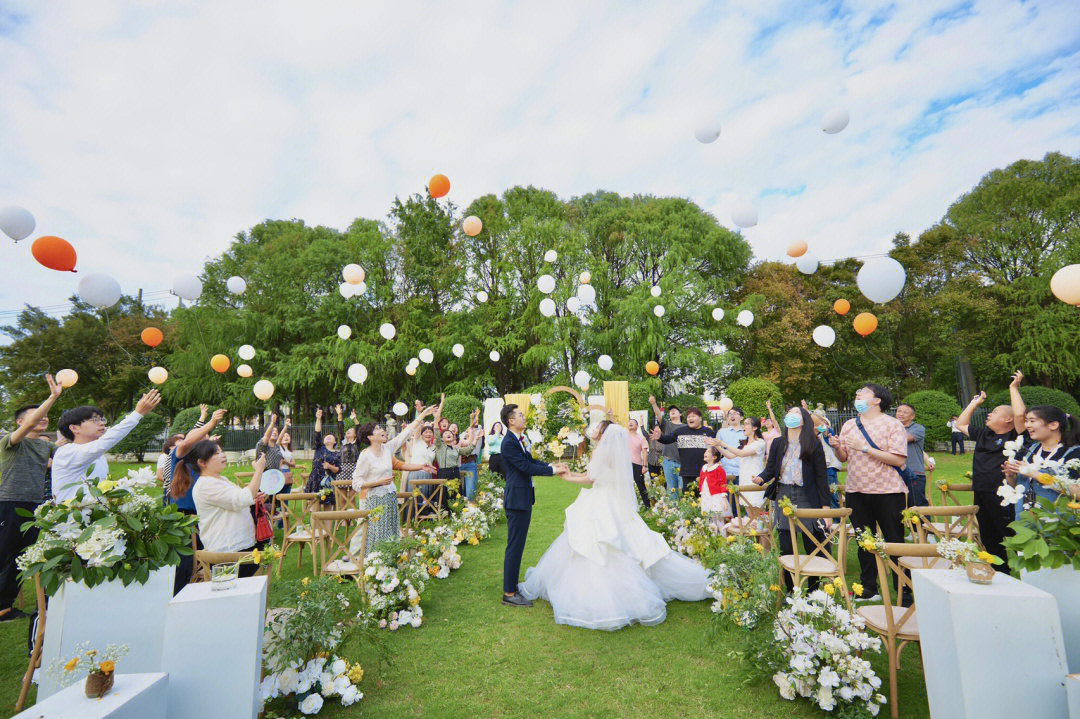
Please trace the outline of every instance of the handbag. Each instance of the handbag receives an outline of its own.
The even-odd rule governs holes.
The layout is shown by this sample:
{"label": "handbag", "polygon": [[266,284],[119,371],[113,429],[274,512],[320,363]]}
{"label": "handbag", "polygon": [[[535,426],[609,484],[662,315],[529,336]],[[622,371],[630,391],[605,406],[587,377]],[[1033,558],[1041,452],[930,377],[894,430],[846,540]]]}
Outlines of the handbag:
{"label": "handbag", "polygon": [[264,542],[273,538],[274,534],[264,502],[257,502],[252,509],[255,528],[255,536],[256,542]]}

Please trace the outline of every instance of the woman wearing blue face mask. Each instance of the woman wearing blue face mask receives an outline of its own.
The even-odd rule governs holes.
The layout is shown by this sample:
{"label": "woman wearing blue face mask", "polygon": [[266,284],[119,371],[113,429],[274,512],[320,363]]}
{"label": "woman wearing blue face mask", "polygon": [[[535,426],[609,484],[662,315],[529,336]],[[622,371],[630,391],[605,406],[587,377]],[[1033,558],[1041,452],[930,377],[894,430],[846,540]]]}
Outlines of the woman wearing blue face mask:
{"label": "woman wearing blue face mask", "polygon": [[837,492],[830,488],[838,484],[838,473],[843,468],[843,464],[836,455],[835,451],[829,443],[830,437],[835,436],[824,409],[818,409],[811,412],[818,437],[822,445],[826,460],[827,481],[830,489],[830,508],[839,508],[840,504]]}
{"label": "woman wearing blue face mask", "polygon": [[[810,412],[804,408],[793,407],[783,416],[784,432],[771,444],[765,469],[755,482],[759,484],[771,482],[764,495],[775,502],[787,497],[795,507],[817,509],[829,507],[829,494],[824,451],[815,430]],[[773,512],[781,555],[792,553],[792,539],[787,517],[780,512]],[[805,535],[802,539],[806,553],[813,551],[813,543]],[[820,542],[824,540],[824,532],[816,525],[811,529]],[[811,577],[809,586],[812,591],[817,585],[817,580]],[[785,573],[785,582],[791,587],[791,577]]]}

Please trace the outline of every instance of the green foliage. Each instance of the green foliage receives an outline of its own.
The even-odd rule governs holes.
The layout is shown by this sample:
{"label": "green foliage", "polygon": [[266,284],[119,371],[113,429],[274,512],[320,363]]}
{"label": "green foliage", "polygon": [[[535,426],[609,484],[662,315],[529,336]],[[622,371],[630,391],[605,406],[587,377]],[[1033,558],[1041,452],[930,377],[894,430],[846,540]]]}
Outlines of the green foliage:
{"label": "green foliage", "polygon": [[685,393],[675,395],[664,400],[663,405],[665,407],[675,406],[680,408],[685,422],[686,411],[690,408],[694,407],[700,410],[704,421],[708,424],[709,418],[709,414],[708,405],[704,402],[700,396]]}
{"label": "green foliage", "polygon": [[[1051,405],[1059,408],[1070,414],[1080,416],[1080,405],[1074,397],[1065,392],[1054,388],[1030,385],[1022,385],[1019,390],[1025,405],[1029,408],[1040,405]],[[1010,405],[1008,390],[1004,390],[988,396],[984,404],[988,409],[1001,405]]]}
{"label": "green foliage", "polygon": [[751,631],[760,624],[771,626],[777,610],[777,598],[781,583],[778,573],[778,555],[776,550],[766,551],[763,545],[751,539],[739,537],[733,541],[724,542],[713,555],[705,558],[705,565],[710,571],[709,589],[718,597],[719,610],[715,615],[718,621],[728,622],[746,631]]}
{"label": "green foliage", "polygon": [[1080,510],[1068,506],[1076,503],[1065,495],[1060,495],[1054,503],[1040,497],[1030,509],[1022,513],[1018,519],[1009,525],[1016,533],[1002,541],[1008,552],[1010,567],[1022,569],[1029,572],[1044,568],[1054,568],[1069,566],[1080,572]]}
{"label": "green foliage", "polygon": [[138,462],[142,462],[144,454],[150,452],[159,452],[163,443],[162,436],[166,429],[166,419],[158,413],[152,412],[144,416],[136,426],[114,447],[113,451],[119,454],[133,454]]}
{"label": "green foliage", "polygon": [[942,392],[931,390],[923,390],[904,396],[903,402],[912,406],[915,411],[915,421],[923,425],[926,429],[926,442],[925,446],[928,452],[936,442],[949,442],[951,433],[946,424],[951,418],[960,414],[961,408],[955,398]]}
{"label": "green foliage", "polygon": [[768,413],[766,406],[766,401],[771,400],[774,412],[779,416],[786,410],[779,388],[769,380],[753,377],[744,377],[734,381],[727,387],[726,394],[733,402],[735,406],[741,408],[745,416],[766,417]]}
{"label": "green foliage", "polygon": [[170,426],[170,432],[174,434],[186,434],[191,431],[198,420],[202,411],[199,406],[185,408],[176,414]]}
{"label": "green foliage", "polygon": [[452,423],[456,423],[462,432],[469,426],[469,420],[470,414],[482,404],[480,400],[473,396],[463,394],[447,395],[442,415]]}
{"label": "green foliage", "polygon": [[644,380],[636,381],[629,381],[628,385],[629,407],[632,410],[647,410],[652,411],[648,400],[650,396],[659,397],[663,394],[660,379],[651,377]]}

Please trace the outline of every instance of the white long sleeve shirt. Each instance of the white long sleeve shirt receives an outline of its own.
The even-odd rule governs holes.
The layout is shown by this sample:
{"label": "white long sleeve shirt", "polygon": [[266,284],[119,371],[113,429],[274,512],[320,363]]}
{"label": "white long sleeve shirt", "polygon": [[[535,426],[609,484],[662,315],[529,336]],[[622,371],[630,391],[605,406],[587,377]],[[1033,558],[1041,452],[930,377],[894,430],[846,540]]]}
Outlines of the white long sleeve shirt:
{"label": "white long sleeve shirt", "polygon": [[[121,441],[142,419],[142,415],[133,411],[121,421],[108,428],[101,437],[91,442],[82,444],[69,443],[58,448],[53,458],[52,473],[52,491],[55,502],[60,503],[73,498],[79,488],[88,486],[88,478],[101,479],[101,466],[99,462],[110,449]],[[93,464],[94,469],[92,478],[87,472]],[[107,477],[107,462],[104,462],[105,470]]]}
{"label": "white long sleeve shirt", "polygon": [[248,489],[240,487],[223,478],[201,475],[192,490],[192,497],[198,517],[200,538],[206,550],[213,552],[233,552],[250,549],[255,545],[255,530],[250,508],[255,502],[255,498]]}

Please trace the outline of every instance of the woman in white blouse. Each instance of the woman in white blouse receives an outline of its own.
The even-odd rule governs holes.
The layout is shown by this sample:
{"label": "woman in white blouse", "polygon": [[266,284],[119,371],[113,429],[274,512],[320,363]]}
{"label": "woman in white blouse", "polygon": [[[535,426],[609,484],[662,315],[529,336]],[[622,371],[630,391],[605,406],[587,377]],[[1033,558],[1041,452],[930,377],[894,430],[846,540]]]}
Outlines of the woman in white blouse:
{"label": "woman in white blouse", "polygon": [[[250,508],[258,501],[265,501],[265,496],[260,491],[260,484],[266,461],[265,455],[258,458],[253,464],[253,475],[246,487],[241,487],[220,476],[227,465],[226,455],[219,445],[211,440],[202,440],[196,444],[175,467],[173,485],[184,490],[194,481],[191,494],[198,518],[200,538],[204,549],[211,552],[248,552],[256,547],[254,522]],[[240,576],[249,576],[257,570],[257,565],[246,563],[240,566]]]}
{"label": "woman in white blouse", "polygon": [[[746,438],[745,442],[739,448],[718,440],[716,444],[726,458],[740,458],[739,470],[738,486],[756,486],[752,480],[764,471],[766,452],[766,442],[762,435],[762,421],[756,417],[746,417],[743,422],[742,428]],[[748,492],[745,496],[746,501],[756,510],[764,505],[764,492]],[[752,511],[754,518],[760,512]]]}
{"label": "woman in white blouse", "polygon": [[[434,429],[429,425],[417,424],[411,439],[404,445],[402,454],[405,462],[411,465],[433,466],[436,454]],[[401,492],[412,492],[411,481],[431,479],[435,473],[424,470],[402,472]]]}
{"label": "woman in white blouse", "polygon": [[[369,526],[368,541],[370,546],[389,539],[397,539],[400,535],[400,524],[393,475],[393,455],[426,417],[434,413],[435,407],[428,407],[422,411],[414,422],[407,426],[392,439],[388,439],[385,427],[374,422],[370,422],[361,427],[358,432],[359,442],[369,444],[358,456],[353,474],[353,488],[358,494],[360,499],[359,508],[370,511],[378,507],[383,507],[382,516]],[[398,466],[403,471],[435,471],[434,467],[418,464],[404,463]]]}

